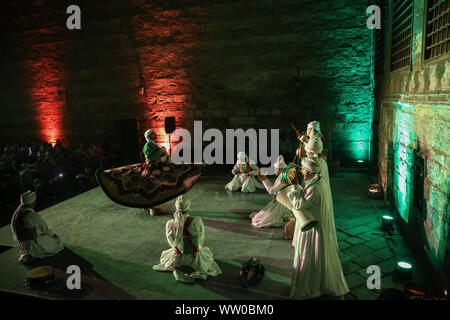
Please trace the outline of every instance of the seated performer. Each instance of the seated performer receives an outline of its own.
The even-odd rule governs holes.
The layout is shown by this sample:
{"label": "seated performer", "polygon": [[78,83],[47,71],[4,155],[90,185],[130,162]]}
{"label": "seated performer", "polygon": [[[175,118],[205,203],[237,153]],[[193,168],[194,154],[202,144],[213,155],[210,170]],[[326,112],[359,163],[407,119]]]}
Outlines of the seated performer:
{"label": "seated performer", "polygon": [[292,213],[284,206],[276,201],[275,199],[277,192],[287,186],[287,182],[283,179],[282,170],[286,168],[286,164],[282,155],[280,155],[277,161],[274,165],[276,172],[278,176],[273,185],[266,176],[262,175],[258,172],[258,176],[262,182],[265,187],[267,191],[270,195],[274,196],[274,199],[264,207],[261,211],[257,212],[253,212],[249,217],[253,219],[251,225],[259,228],[266,227],[276,226],[277,227],[282,226],[285,221],[289,220],[290,217],[293,217]]}
{"label": "seated performer", "polygon": [[255,192],[257,187],[260,188],[265,188],[254,178],[258,173],[259,169],[257,165],[250,161],[246,153],[242,151],[238,153],[237,158],[238,160],[233,168],[232,173],[235,177],[224,188],[231,191],[236,191],[240,189],[243,192]]}
{"label": "seated performer", "polygon": [[301,162],[304,181],[301,186],[297,185],[289,187],[288,197],[294,208],[293,212],[297,220],[301,219],[298,214],[306,214],[318,220],[318,225],[308,231],[302,232],[297,223],[294,237],[295,246],[294,267],[291,284],[290,297],[296,299],[308,299],[318,297],[322,295],[341,296],[349,291],[334,242],[336,235],[333,212],[330,208],[324,181],[320,176],[320,163],[315,159],[304,158]]}
{"label": "seated performer", "polygon": [[[207,279],[208,276],[217,276],[221,274],[221,270],[214,260],[211,250],[207,247],[203,247],[205,236],[205,228],[201,217],[191,217],[189,214],[190,202],[186,195],[182,195],[177,198],[175,204],[176,210],[174,214],[174,219],[168,221],[166,225],[166,237],[171,248],[162,252],[160,259],[160,264],[153,266],[153,269],[159,271],[172,271],[176,280],[184,282],[191,282],[197,279]],[[186,272],[185,269],[191,269],[192,272]]]}
{"label": "seated performer", "polygon": [[27,191],[20,196],[21,203],[15,211],[11,221],[11,225],[13,238],[17,242],[20,249],[20,253],[18,259],[18,263],[26,264],[37,258],[44,258],[56,255],[58,253],[64,249],[64,245],[58,236],[52,233],[43,219],[40,214],[36,213],[34,209],[36,206],[36,194],[31,191]]}

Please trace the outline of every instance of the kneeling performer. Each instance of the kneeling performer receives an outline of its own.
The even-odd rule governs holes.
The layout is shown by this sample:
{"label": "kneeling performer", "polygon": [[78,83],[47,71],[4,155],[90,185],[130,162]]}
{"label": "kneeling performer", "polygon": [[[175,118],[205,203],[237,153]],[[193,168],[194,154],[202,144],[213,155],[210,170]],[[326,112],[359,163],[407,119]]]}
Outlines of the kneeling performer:
{"label": "kneeling performer", "polygon": [[175,204],[176,210],[174,214],[174,219],[169,220],[166,225],[166,237],[171,248],[162,252],[160,259],[160,264],[153,266],[153,269],[157,271],[172,271],[176,280],[184,282],[191,282],[197,279],[207,279],[208,276],[217,276],[223,273],[214,260],[212,251],[207,247],[204,247],[205,229],[202,219],[199,217],[193,217],[189,215],[190,201],[185,194],[177,198]]}

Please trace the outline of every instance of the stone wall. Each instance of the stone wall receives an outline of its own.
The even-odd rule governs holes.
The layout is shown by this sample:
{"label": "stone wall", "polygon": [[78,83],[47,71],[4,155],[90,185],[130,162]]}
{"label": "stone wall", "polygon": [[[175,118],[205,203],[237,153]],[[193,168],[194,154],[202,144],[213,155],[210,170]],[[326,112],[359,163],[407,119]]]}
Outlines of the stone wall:
{"label": "stone wall", "polygon": [[[296,138],[288,125],[290,121],[303,131],[309,121],[319,120],[334,156],[344,160],[368,159],[370,155],[373,104],[371,78],[371,48],[370,33],[366,27],[366,1],[345,0],[341,1],[292,0],[264,1],[197,0],[174,1],[107,1],[103,0],[77,1],[22,1],[2,3],[3,11],[9,13],[0,32],[2,43],[8,43],[0,61],[0,101],[4,116],[0,119],[1,137],[36,136],[52,142],[61,137],[74,138],[99,134],[120,134],[120,119],[136,119],[140,134],[148,127],[157,129],[160,143],[168,140],[161,127],[166,116],[175,116],[178,127],[192,128],[193,120],[203,120],[203,128],[280,128],[282,137]],[[82,29],[70,31],[66,27],[66,7],[71,4],[79,4],[82,14]]]}
{"label": "stone wall", "polygon": [[[389,59],[385,59],[384,73],[376,77],[376,100],[379,107],[376,120],[379,124],[379,152],[378,159],[380,178],[386,193],[386,198],[396,209],[403,232],[417,256],[423,256],[428,260],[430,269],[440,282],[439,286],[449,285],[450,271],[450,244],[449,229],[450,217],[448,200],[449,196],[449,188],[450,112],[450,55],[429,61],[423,61],[424,19],[424,1],[415,0],[414,5],[412,56],[412,67],[405,70],[389,71]],[[415,154],[425,160],[424,194],[425,204],[422,212],[414,204],[414,185],[419,181],[414,181],[414,173],[416,169]],[[390,37],[388,36],[385,43],[385,57],[390,57]],[[386,29],[390,28],[389,21]]]}

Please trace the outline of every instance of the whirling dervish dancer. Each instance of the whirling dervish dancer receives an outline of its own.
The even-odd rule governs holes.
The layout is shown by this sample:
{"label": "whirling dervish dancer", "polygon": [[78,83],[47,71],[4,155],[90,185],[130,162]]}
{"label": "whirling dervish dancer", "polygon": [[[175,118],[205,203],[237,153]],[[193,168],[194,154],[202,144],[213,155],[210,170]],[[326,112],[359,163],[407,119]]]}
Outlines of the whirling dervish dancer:
{"label": "whirling dervish dancer", "polygon": [[[174,219],[169,220],[166,224],[166,238],[171,248],[162,252],[159,264],[152,267],[157,271],[172,271],[176,280],[183,282],[191,282],[197,279],[207,279],[208,276],[218,276],[223,272],[214,260],[213,254],[209,248],[204,246],[205,234],[205,228],[201,217],[193,217],[189,215],[190,201],[186,195],[182,195],[177,198],[175,204],[176,210],[174,214]],[[191,269],[190,272],[185,269]]]}
{"label": "whirling dervish dancer", "polygon": [[202,165],[192,164],[176,164],[172,163],[165,149],[159,146],[156,142],[156,135],[154,131],[150,129],[145,132],[146,143],[142,151],[146,159],[145,163],[139,163],[103,171],[97,169],[96,174],[97,180],[102,189],[110,199],[119,204],[130,207],[141,208],[151,208],[149,213],[154,214],[156,205],[162,204],[186,192],[195,185],[201,174]]}
{"label": "whirling dervish dancer", "polygon": [[240,189],[243,192],[255,192],[257,187],[263,189],[264,187],[255,177],[258,173],[259,169],[257,165],[252,161],[248,157],[242,150],[237,156],[237,161],[232,171],[234,178],[224,188],[230,191],[236,191]]}
{"label": "whirling dervish dancer", "polygon": [[270,181],[266,176],[262,175],[258,172],[258,176],[265,187],[268,193],[275,198],[269,203],[259,212],[253,212],[250,216],[252,219],[251,225],[259,228],[266,227],[277,227],[281,226],[293,216],[292,212],[284,206],[275,200],[277,193],[282,189],[288,185],[282,173],[286,166],[283,155],[280,155],[274,165],[276,172],[278,176],[273,184]]}

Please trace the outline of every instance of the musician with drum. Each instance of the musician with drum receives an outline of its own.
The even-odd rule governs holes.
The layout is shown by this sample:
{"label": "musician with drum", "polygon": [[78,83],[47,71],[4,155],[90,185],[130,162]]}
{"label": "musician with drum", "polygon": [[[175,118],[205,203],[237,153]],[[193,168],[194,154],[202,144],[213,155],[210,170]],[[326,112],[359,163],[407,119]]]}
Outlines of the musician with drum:
{"label": "musician with drum", "polygon": [[[290,297],[296,299],[309,299],[324,295],[335,296],[342,296],[349,291],[344,275],[335,244],[336,234],[333,213],[328,202],[325,182],[320,175],[321,169],[320,162],[315,158],[303,158],[301,162],[301,173],[304,179],[301,185],[295,184],[283,190],[289,201],[297,221],[294,234],[295,251],[294,256],[294,268],[291,285]],[[290,181],[295,182],[298,177],[298,170],[292,170],[288,173]]]}

